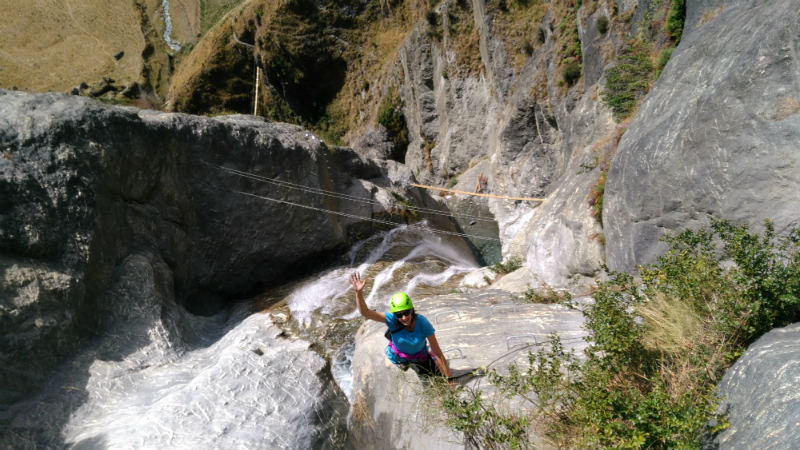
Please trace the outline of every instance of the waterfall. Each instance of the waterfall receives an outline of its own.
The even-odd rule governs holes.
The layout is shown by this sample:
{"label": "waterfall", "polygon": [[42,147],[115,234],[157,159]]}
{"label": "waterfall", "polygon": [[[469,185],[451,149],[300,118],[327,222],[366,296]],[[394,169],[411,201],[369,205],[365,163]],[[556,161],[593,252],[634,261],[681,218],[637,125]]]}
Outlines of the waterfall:
{"label": "waterfall", "polygon": [[[324,328],[331,319],[353,320],[359,317],[348,276],[355,271],[365,278],[389,252],[402,248],[410,248],[407,254],[378,271],[366,300],[368,306],[379,311],[386,311],[386,301],[394,291],[403,290],[412,297],[419,286],[440,286],[455,276],[474,270],[477,266],[471,254],[459,251],[440,236],[432,233],[426,222],[409,226],[403,226],[371,237],[364,241],[355,244],[349,253],[351,266],[332,269],[302,284],[290,294],[287,304],[294,319],[306,335],[314,335],[314,328]],[[352,392],[352,374],[351,363],[354,347],[351,341],[334,351],[331,357],[331,369],[333,378],[350,401]],[[367,255],[361,263],[357,262],[357,255],[366,245],[380,241]],[[400,279],[395,275],[402,269],[406,269],[409,279]],[[432,274],[426,270],[440,269]]]}
{"label": "waterfall", "polygon": [[424,223],[383,232],[352,246],[349,264],[308,278],[294,286],[284,300],[263,312],[254,298],[214,317],[194,317],[172,302],[143,304],[135,321],[124,320],[65,367],[50,388],[14,419],[47,426],[67,447],[139,449],[152,448],[181,449],[214,448],[294,449],[299,448],[348,449],[346,418],[352,387],[353,337],[359,323],[348,275],[357,270],[371,280],[370,305],[383,312],[386,300],[393,290],[418,291],[441,285],[476,266],[468,251],[461,252],[428,229]]}

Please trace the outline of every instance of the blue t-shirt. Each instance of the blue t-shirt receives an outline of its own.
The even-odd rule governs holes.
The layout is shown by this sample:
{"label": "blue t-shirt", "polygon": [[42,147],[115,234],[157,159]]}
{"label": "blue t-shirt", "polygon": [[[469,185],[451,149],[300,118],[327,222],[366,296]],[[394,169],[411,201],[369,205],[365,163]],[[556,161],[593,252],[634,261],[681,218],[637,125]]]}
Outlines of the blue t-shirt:
{"label": "blue t-shirt", "polygon": [[[397,349],[401,352],[410,355],[420,352],[426,347],[426,338],[434,334],[435,330],[428,320],[422,314],[417,314],[415,327],[413,333],[404,328],[400,331],[392,333],[392,341]],[[395,314],[388,312],[385,315],[385,321],[390,331],[395,330],[400,324],[395,322]]]}

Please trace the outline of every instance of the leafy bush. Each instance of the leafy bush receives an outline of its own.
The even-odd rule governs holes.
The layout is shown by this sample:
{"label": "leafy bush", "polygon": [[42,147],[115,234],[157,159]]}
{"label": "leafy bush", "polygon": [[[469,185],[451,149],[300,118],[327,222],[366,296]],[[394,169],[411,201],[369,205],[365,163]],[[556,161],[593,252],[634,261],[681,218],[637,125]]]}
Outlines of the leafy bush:
{"label": "leafy bush", "polygon": [[526,432],[529,422],[528,418],[502,414],[492,404],[485,401],[480,392],[462,386],[452,389],[445,385],[439,380],[440,385],[439,392],[443,407],[447,417],[447,421],[451,428],[463,433],[469,448],[492,449],[526,449],[530,447]]}
{"label": "leafy bush", "polygon": [[435,27],[438,25],[439,19],[439,14],[435,11],[431,9],[427,11],[425,15],[426,19],[426,20],[431,27]]}
{"label": "leafy bush", "polygon": [[573,60],[570,60],[563,66],[562,71],[562,76],[563,82],[570,86],[571,86],[581,77],[582,69],[580,64]]}
{"label": "leafy bush", "polygon": [[656,78],[660,77],[660,75],[670,58],[675,48],[676,47],[670,47],[663,50],[659,53],[656,64]]}
{"label": "leafy bush", "polygon": [[647,44],[635,40],[629,42],[621,52],[618,64],[607,71],[605,85],[601,95],[604,101],[612,110],[617,120],[625,119],[631,114],[641,98],[645,95],[649,88],[653,69],[650,60]]}
{"label": "leafy bush", "polygon": [[725,419],[717,416],[719,427],[706,431],[710,419],[714,418],[718,403],[714,389],[725,370],[756,338],[773,327],[790,323],[800,317],[800,228],[793,229],[786,237],[776,236],[772,223],[766,222],[762,235],[751,233],[746,226],[735,226],[725,221],[714,221],[710,227],[694,231],[688,230],[663,239],[670,247],[657,263],[640,269],[641,284],[635,283],[632,275],[617,273],[595,293],[593,306],[584,312],[591,345],[586,351],[587,360],[580,364],[574,354],[565,352],[555,336],[549,347],[529,356],[529,367],[523,371],[511,366],[507,375],[491,374],[489,379],[510,396],[518,396],[534,404],[536,417],[529,417],[547,427],[550,439],[567,448],[622,448],[635,449],[666,448],[699,449],[698,436],[705,431],[715,432],[727,426]]}
{"label": "leafy bush", "polygon": [[597,29],[600,34],[604,34],[608,31],[609,21],[608,17],[604,16],[601,16],[597,18],[596,23]]}
{"label": "leafy bush", "polygon": [[533,53],[534,49],[532,44],[530,40],[529,39],[525,39],[524,43],[522,48],[524,53],[530,57]]}
{"label": "leafy bush", "polygon": [[686,0],[672,0],[670,6],[667,16],[665,27],[670,36],[676,43],[680,42],[686,17]]}
{"label": "leafy bush", "polygon": [[505,274],[513,272],[517,270],[522,267],[522,260],[516,257],[512,257],[505,261],[494,264],[491,268],[495,273],[501,274]]}
{"label": "leafy bush", "polygon": [[380,103],[378,113],[377,121],[386,128],[388,134],[394,145],[394,151],[391,159],[403,162],[408,144],[408,131],[405,117],[402,110],[402,100],[395,87],[391,87]]}

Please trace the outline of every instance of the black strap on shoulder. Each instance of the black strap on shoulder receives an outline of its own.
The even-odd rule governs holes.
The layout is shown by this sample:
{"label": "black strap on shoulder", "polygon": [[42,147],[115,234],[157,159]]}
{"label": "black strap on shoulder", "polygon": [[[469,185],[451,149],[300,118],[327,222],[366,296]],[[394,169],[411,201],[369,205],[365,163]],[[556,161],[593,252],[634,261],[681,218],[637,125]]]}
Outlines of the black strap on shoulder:
{"label": "black strap on shoulder", "polygon": [[387,329],[384,335],[385,336],[387,340],[391,340],[391,338],[392,334],[393,334],[400,331],[405,328],[404,326],[400,325],[399,327],[393,330]]}
{"label": "black strap on shoulder", "polygon": [[[384,334],[387,340],[391,340],[391,336],[395,333],[400,331],[406,327],[401,324],[400,324],[398,320],[395,318],[394,322],[398,327],[393,330],[387,329],[387,330]],[[417,315],[415,311],[412,316],[416,319]]]}

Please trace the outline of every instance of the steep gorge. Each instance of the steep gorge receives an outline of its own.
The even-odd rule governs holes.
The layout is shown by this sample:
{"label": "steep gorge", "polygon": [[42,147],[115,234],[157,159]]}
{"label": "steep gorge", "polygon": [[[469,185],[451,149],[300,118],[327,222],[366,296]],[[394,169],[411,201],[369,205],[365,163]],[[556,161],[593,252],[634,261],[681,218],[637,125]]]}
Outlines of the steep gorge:
{"label": "steep gorge", "polygon": [[[104,294],[139,299],[128,274],[145,273],[147,287],[163,296],[164,317],[172,317],[174,302],[194,312],[215,312],[228,302],[248,297],[292,271],[317,260],[342,254],[347,244],[368,235],[374,225],[282,207],[272,209],[221,190],[232,180],[196,160],[256,172],[287,173],[294,182],[382,200],[376,206],[315,205],[365,217],[385,217],[410,202],[493,219],[491,226],[456,216],[452,229],[471,234],[498,233],[501,244],[470,243],[486,263],[522,258],[522,267],[492,286],[502,292],[430,297],[430,310],[445,313],[452,305],[483,312],[529,289],[551,287],[582,295],[603,276],[602,265],[625,270],[652,261],[663,249],[661,234],[707,223],[710,214],[758,227],[764,218],[773,218],[780,233],[797,225],[798,158],[794,146],[799,134],[798,13],[792,1],[687,2],[685,32],[657,82],[652,59],[673,41],[663,26],[669,1],[503,2],[472,0],[421,4],[401,2],[346,2],[333,10],[330,2],[248,2],[195,48],[197,72],[186,72],[172,94],[175,108],[198,113],[248,110],[253,64],[266,68],[265,115],[310,126],[331,141],[349,141],[354,150],[324,144],[304,128],[243,117],[209,118],[101,107],[84,100],[3,93],[0,102],[5,113],[0,143],[4,150],[2,191],[4,298],[14,300],[18,316],[4,315],[3,329],[19,330],[4,337],[4,353],[16,355],[4,376],[5,400],[21,399],[46,380],[47,369],[79,345],[77,328],[93,328]],[[396,374],[362,352],[380,342],[364,327],[356,351],[369,364],[356,366],[357,394],[373,405]],[[642,56],[647,62],[632,97],[648,96],[628,119],[608,101],[610,79]],[[398,92],[409,139],[402,165],[391,160],[392,137],[375,121],[381,102],[392,89]],[[545,198],[541,203],[450,196],[434,199],[407,186],[412,181],[466,190]],[[409,433],[389,409],[368,411],[392,438]],[[29,354],[37,355],[41,379],[21,380]],[[368,417],[363,417],[360,442],[381,442]],[[108,315],[127,314],[124,303],[108,307]],[[578,78],[567,77],[571,62],[582,63]],[[737,422],[733,427],[747,443],[747,423]],[[777,437],[788,448],[798,441],[789,433]],[[235,42],[234,37],[257,44],[255,51]],[[401,411],[410,411],[415,397],[410,393]],[[402,193],[402,202],[384,188]],[[431,434],[449,435],[444,427]]]}

